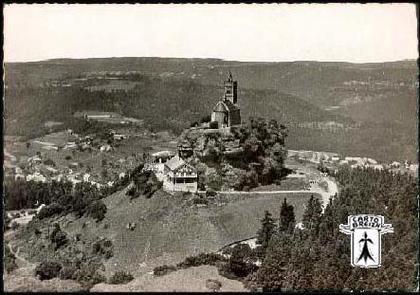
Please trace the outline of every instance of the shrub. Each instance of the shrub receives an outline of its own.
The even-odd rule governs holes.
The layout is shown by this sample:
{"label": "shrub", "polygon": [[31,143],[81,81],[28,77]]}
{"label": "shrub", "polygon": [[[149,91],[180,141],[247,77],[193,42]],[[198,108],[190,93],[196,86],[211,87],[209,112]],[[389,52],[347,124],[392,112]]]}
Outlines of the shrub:
{"label": "shrub", "polygon": [[217,291],[219,291],[222,286],[222,283],[220,281],[212,279],[208,279],[207,281],[206,279],[206,287],[210,290],[214,292]]}
{"label": "shrub", "polygon": [[65,160],[70,160],[73,158],[69,155],[66,155],[65,158]]}
{"label": "shrub", "polygon": [[9,273],[18,268],[16,261],[16,257],[15,256],[11,251],[9,247],[9,245],[5,245],[4,262],[4,266],[7,273]]}
{"label": "shrub", "polygon": [[56,166],[55,162],[49,158],[47,159],[43,162],[44,164],[50,166],[54,166],[52,167]]}
{"label": "shrub", "polygon": [[51,242],[55,244],[55,249],[57,249],[67,244],[68,241],[67,236],[60,228],[58,224],[56,223],[53,231],[51,234],[50,238]]}
{"label": "shrub", "polygon": [[59,272],[58,277],[63,280],[72,280],[76,279],[76,273],[78,269],[74,266],[72,265],[68,265],[70,266],[64,266]]}
{"label": "shrub", "polygon": [[96,263],[87,263],[80,265],[80,268],[75,272],[74,276],[77,281],[83,285],[87,286],[87,288],[91,288],[94,285],[106,281],[106,278],[98,272],[98,270],[100,266],[100,264]]}
{"label": "shrub", "polygon": [[41,235],[42,232],[37,228],[35,228],[34,231],[35,235],[37,236]]}
{"label": "shrub", "polygon": [[251,249],[248,245],[244,244],[239,244],[233,247],[231,255],[227,264],[224,265],[220,271],[222,275],[228,278],[232,279],[240,277],[241,278],[245,277],[252,272],[256,270],[256,266],[252,263],[248,262],[252,253]]}
{"label": "shrub", "polygon": [[138,195],[137,190],[135,186],[131,187],[126,193],[126,195],[127,195],[131,197],[130,199],[133,199],[139,196],[139,193]]}
{"label": "shrub", "polygon": [[19,228],[20,224],[15,221],[14,220],[11,224],[11,228],[13,231]]}
{"label": "shrub", "polygon": [[200,119],[200,123],[207,123],[211,121],[211,116],[209,115],[207,115],[205,116]]}
{"label": "shrub", "polygon": [[88,216],[93,218],[94,219],[98,222],[103,220],[107,211],[107,208],[105,204],[100,200],[96,201],[95,201],[90,204],[87,209],[87,214]]}
{"label": "shrub", "polygon": [[197,197],[193,199],[193,204],[197,205],[198,204],[208,205],[208,200],[202,197]]}
{"label": "shrub", "polygon": [[7,214],[4,214],[4,230],[10,229],[10,225],[11,219]]}
{"label": "shrub", "polygon": [[112,284],[125,284],[133,280],[134,278],[130,273],[123,271],[116,271],[109,280],[109,283]]}
{"label": "shrub", "polygon": [[206,191],[206,196],[209,197],[216,196],[217,194],[217,193],[214,189],[210,188],[209,187]]}
{"label": "shrub", "polygon": [[62,267],[58,262],[48,261],[44,261],[35,268],[35,273],[37,277],[38,275],[40,280],[48,280],[57,277]]}
{"label": "shrub", "polygon": [[62,213],[65,209],[64,207],[56,203],[53,203],[49,205],[42,208],[37,215],[38,218],[41,219],[47,218]]}
{"label": "shrub", "polygon": [[220,262],[224,262],[228,260],[223,256],[219,254],[211,253],[201,253],[196,256],[191,256],[187,257],[184,261],[178,264],[177,263],[177,267],[184,268],[199,266],[204,265],[215,265],[219,263]]}
{"label": "shrub", "polygon": [[233,248],[231,247],[226,247],[226,248],[222,250],[222,254],[227,255],[231,255],[233,251]]}
{"label": "shrub", "polygon": [[113,246],[111,241],[106,239],[102,240],[100,240],[93,243],[92,248],[92,253],[96,255],[100,255],[105,257],[107,259],[111,258],[113,255]]}
{"label": "shrub", "polygon": [[153,274],[156,276],[162,276],[170,273],[177,270],[177,267],[172,265],[164,265],[156,267],[153,270]]}
{"label": "shrub", "polygon": [[209,128],[212,129],[218,129],[218,122],[216,121],[211,121],[209,125]]}

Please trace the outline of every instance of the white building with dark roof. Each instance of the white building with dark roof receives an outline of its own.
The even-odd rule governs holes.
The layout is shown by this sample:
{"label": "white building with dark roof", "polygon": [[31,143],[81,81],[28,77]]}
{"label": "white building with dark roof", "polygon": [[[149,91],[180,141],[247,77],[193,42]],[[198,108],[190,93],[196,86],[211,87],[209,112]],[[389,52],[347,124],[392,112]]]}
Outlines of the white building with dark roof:
{"label": "white building with dark roof", "polygon": [[191,165],[186,162],[181,158],[177,155],[165,163],[164,168],[164,174],[165,176],[163,186],[165,190],[172,191],[195,192],[197,191],[197,185],[198,177],[196,169]]}

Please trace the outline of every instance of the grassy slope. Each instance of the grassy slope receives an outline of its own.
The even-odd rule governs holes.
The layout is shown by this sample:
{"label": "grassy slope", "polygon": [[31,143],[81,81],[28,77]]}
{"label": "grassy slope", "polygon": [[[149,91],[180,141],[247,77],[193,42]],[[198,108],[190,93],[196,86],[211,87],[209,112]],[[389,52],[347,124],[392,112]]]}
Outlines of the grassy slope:
{"label": "grassy slope", "polygon": [[[284,196],[229,196],[232,201],[221,207],[213,206],[199,208],[187,206],[185,197],[174,197],[160,191],[149,200],[141,197],[130,202],[123,190],[103,200],[109,209],[104,220],[98,224],[91,222],[83,231],[81,226],[85,219],[79,219],[69,225],[65,230],[73,234],[84,231],[84,235],[96,235],[110,238],[114,245],[114,256],[107,263],[107,271],[113,271],[120,269],[128,270],[136,274],[140,274],[150,270],[153,266],[178,262],[187,256],[207,251],[216,251],[223,246],[234,241],[250,237],[255,235],[260,226],[260,220],[263,216],[265,210],[270,210],[274,217],[278,216],[281,203]],[[288,196],[288,200],[295,208],[297,219],[301,218],[304,206],[309,198],[309,194]],[[134,231],[126,230],[127,222],[135,222],[137,226]],[[104,229],[103,224],[109,224],[109,229]]]}
{"label": "grassy slope", "polygon": [[90,291],[93,292],[141,292],[145,291],[152,292],[210,292],[206,287],[206,281],[209,279],[218,280],[223,285],[219,291],[226,292],[247,292],[247,291],[240,281],[228,279],[218,274],[217,267],[204,265],[199,267],[193,267],[176,271],[164,276],[156,277],[147,274],[134,279],[132,282],[124,285],[119,285],[99,284],[94,286]]}

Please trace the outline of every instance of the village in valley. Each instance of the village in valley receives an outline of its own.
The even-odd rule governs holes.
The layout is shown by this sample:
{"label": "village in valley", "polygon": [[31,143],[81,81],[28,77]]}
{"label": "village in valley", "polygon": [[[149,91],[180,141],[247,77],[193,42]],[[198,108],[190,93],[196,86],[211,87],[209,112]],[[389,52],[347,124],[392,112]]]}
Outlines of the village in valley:
{"label": "village in valley", "polygon": [[[173,264],[189,256],[205,259],[229,260],[234,250],[248,247],[249,251],[259,251],[261,242],[256,234],[261,220],[283,208],[294,208],[295,229],[305,230],[304,216],[310,202],[317,202],[323,212],[339,192],[339,184],[333,176],[339,169],[385,171],[392,173],[417,175],[418,165],[402,160],[389,163],[381,163],[372,158],[341,155],[335,152],[286,149],[284,143],[287,136],[287,127],[261,118],[253,119],[248,123],[241,118],[241,102],[237,82],[230,70],[223,84],[223,95],[208,115],[204,114],[200,121],[194,122],[178,136],[166,131],[152,131],[142,120],[123,116],[115,112],[93,111],[82,111],[72,114],[81,133],[73,129],[53,130],[62,125],[58,122],[48,122],[49,131],[42,136],[25,142],[6,136],[4,169],[6,179],[12,179],[17,187],[5,193],[12,194],[24,183],[30,184],[27,194],[36,193],[36,183],[58,188],[63,183],[70,183],[72,188],[68,193],[93,191],[105,202],[94,203],[102,209],[91,209],[88,202],[83,209],[66,209],[52,203],[31,199],[33,209],[10,210],[6,212],[11,231],[8,235],[12,238],[14,230],[21,239],[9,239],[21,270],[35,269],[32,261],[42,261],[41,255],[32,253],[28,247],[45,247],[45,242],[35,242],[27,231],[34,226],[39,230],[48,219],[56,224],[58,231],[74,236],[75,245],[89,240],[99,245],[109,242],[108,258],[102,258],[105,266],[105,276],[110,276],[113,270],[120,269],[120,274],[131,274],[143,280],[150,275],[158,280],[163,276],[185,276],[187,269]],[[192,243],[204,232],[197,233],[193,240],[187,237],[180,243],[177,237],[188,227],[195,231],[197,226],[211,232],[211,239],[199,244]],[[218,273],[216,283],[208,279],[204,290],[223,283],[228,290],[242,290],[243,286],[227,287],[231,282]],[[110,285],[101,286],[79,277],[82,288],[109,289]],[[242,262],[250,268],[244,274],[262,266],[262,258],[253,258],[252,262]],[[174,243],[166,250],[150,249],[151,242],[158,246],[168,239]],[[89,214],[99,214],[96,224],[88,221]],[[184,211],[167,211],[168,202]],[[131,257],[130,247],[143,249]],[[262,146],[254,142],[253,135],[261,137]],[[116,198],[127,198],[126,204],[115,203]],[[83,219],[69,217],[72,210]],[[17,251],[26,252],[26,258],[17,255]],[[209,270],[201,265],[201,272],[208,274]],[[66,252],[45,252],[60,256]],[[155,210],[161,213],[160,217],[153,215]],[[168,224],[167,217],[176,222]],[[196,218],[200,218],[199,225],[195,224]],[[146,242],[138,238],[147,236]],[[142,204],[130,205],[141,200]],[[242,207],[239,214],[236,207]],[[103,210],[94,213],[89,210]]]}
{"label": "village in valley", "polygon": [[[124,117],[116,113],[95,111],[75,112],[74,117],[80,120],[104,122],[114,125],[116,129],[107,129],[105,138],[97,134],[89,134],[81,137],[71,129],[47,134],[40,138],[30,140],[25,143],[9,141],[7,135],[5,145],[5,176],[28,181],[45,182],[68,180],[74,185],[82,182],[86,182],[99,188],[106,186],[112,187],[116,179],[121,179],[132,169],[141,162],[145,162],[145,169],[151,169],[163,183],[163,187],[167,192],[175,191],[198,192],[198,174],[194,165],[189,164],[194,157],[194,147],[181,136],[181,141],[177,143],[177,138],[165,132],[157,133],[152,132],[143,126],[143,121],[137,119]],[[287,154],[288,160],[298,163],[311,163],[333,169],[346,165],[352,168],[371,168],[380,170],[387,169],[395,172],[417,174],[418,165],[407,161],[394,161],[390,163],[379,163],[373,158],[340,155],[333,152],[294,150],[288,149]],[[224,94],[222,98],[215,106],[207,122],[197,123],[186,131],[192,133],[219,134],[229,134],[231,129],[241,125],[240,107],[238,102],[237,89],[238,85],[230,72],[224,84]],[[140,153],[133,145],[134,140],[137,144],[146,145],[147,152]],[[225,153],[241,151],[237,141],[232,148],[230,145]],[[159,149],[159,145],[170,149]],[[311,175],[305,175],[309,179]]]}

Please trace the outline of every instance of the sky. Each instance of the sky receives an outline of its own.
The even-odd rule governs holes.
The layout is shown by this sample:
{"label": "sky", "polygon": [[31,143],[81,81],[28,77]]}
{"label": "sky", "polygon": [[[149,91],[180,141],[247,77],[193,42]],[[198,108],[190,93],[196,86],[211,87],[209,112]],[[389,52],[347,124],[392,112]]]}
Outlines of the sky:
{"label": "sky", "polygon": [[364,62],[379,62],[418,58],[416,9],[414,4],[341,4],[336,4],[206,4],[175,4],[171,5],[145,4],[127,5],[109,4],[86,5],[46,4],[12,4],[4,6],[4,57],[6,62],[35,61],[56,58],[76,58],[141,56],[215,58],[243,61],[289,61],[302,60]]}

